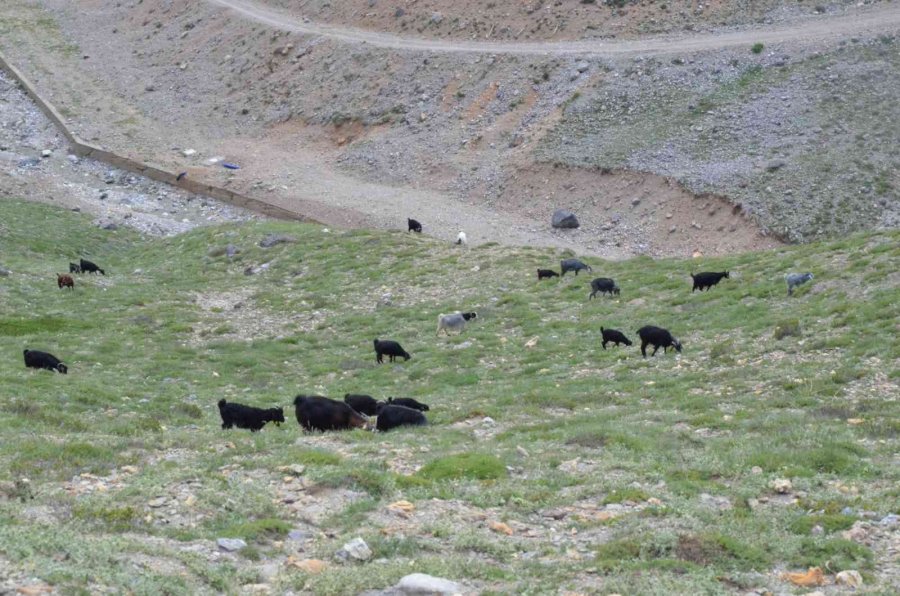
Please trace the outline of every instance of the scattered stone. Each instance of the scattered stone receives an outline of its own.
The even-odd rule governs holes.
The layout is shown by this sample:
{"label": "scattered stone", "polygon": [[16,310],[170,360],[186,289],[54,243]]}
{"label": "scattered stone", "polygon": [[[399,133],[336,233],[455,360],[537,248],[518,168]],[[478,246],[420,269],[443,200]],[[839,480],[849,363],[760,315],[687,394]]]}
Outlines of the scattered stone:
{"label": "scattered stone", "polygon": [[327,562],[317,559],[297,559],[291,555],[285,562],[286,565],[294,567],[312,575],[320,573],[327,568]]}
{"label": "scattered stone", "polygon": [[365,561],[371,558],[373,554],[370,548],[362,538],[357,537],[344,545],[335,555],[337,559],[346,562],[352,559],[359,561]]}
{"label": "scattered stone", "polygon": [[885,526],[893,526],[897,525],[900,520],[900,516],[892,513],[882,518],[879,522],[880,525]]}
{"label": "scattered stone", "polygon": [[47,158],[51,156],[52,154],[52,150],[48,149],[46,149],[41,152],[41,156],[44,158]]}
{"label": "scattered stone", "polygon": [[733,507],[731,502],[727,497],[711,495],[703,492],[699,497],[701,503],[706,506],[722,511],[730,510]]}
{"label": "scattered stone", "polygon": [[220,549],[229,552],[235,552],[244,548],[248,545],[244,540],[236,538],[217,538],[217,544]]}
{"label": "scattered stone", "polygon": [[763,469],[759,466],[753,466],[751,469],[751,473],[755,475],[758,475],[763,473]]}
{"label": "scattered stone", "polygon": [[196,150],[192,149],[186,149],[182,151],[182,153],[185,157],[189,157],[194,155],[197,153]]}
{"label": "scattered stone", "polygon": [[259,242],[259,246],[265,248],[269,248],[282,243],[294,243],[297,241],[294,237],[287,235],[271,234]]}
{"label": "scattered stone", "polygon": [[792,489],[792,482],[788,479],[776,479],[769,482],[769,487],[773,489],[776,493],[781,494],[788,494]]}
{"label": "scattered stone", "polygon": [[580,73],[587,71],[590,67],[589,63],[585,61],[581,61],[576,64],[576,70]]}
{"label": "scattered stone", "polygon": [[634,198],[633,200],[632,198],[631,204],[633,207],[638,205],[641,203],[641,199],[639,198]]}
{"label": "scattered stone", "polygon": [[165,506],[168,502],[168,497],[159,497],[153,499],[148,502],[148,506],[152,508],[160,508]]}
{"label": "scattered stone", "polygon": [[442,22],[444,18],[442,13],[440,12],[436,12],[431,15],[430,20],[431,24],[438,25]]}
{"label": "scattered stone", "polygon": [[228,244],[225,249],[225,253],[227,257],[231,258],[240,253],[241,251],[239,248],[232,244]]}
{"label": "scattered stone", "polygon": [[860,573],[855,570],[846,570],[838,573],[835,578],[835,583],[838,585],[844,585],[855,588],[861,587],[863,584],[863,579]]}
{"label": "scattered stone", "polygon": [[408,501],[404,500],[394,502],[387,506],[388,510],[401,516],[402,517],[409,518],[412,513],[415,509],[414,505]]}
{"label": "scattered stone", "polygon": [[8,277],[11,273],[11,271],[2,266],[0,266],[0,277]]}
{"label": "scattered stone", "polygon": [[522,457],[530,457],[530,455],[528,451],[523,447],[519,445],[517,445],[516,450]]}
{"label": "scattered stone", "polygon": [[307,541],[310,537],[309,533],[302,530],[297,529],[293,529],[288,532],[287,539],[296,542],[303,542]]}
{"label": "scattered stone", "polygon": [[279,466],[275,469],[280,472],[292,474],[296,476],[302,476],[305,472],[305,466],[300,464],[289,464],[291,465]]}
{"label": "scattered stone", "polygon": [[771,172],[777,171],[779,169],[783,168],[786,164],[785,160],[775,159],[777,160],[772,160],[768,162],[765,166],[766,171]]}
{"label": "scattered stone", "polygon": [[16,593],[21,594],[24,596],[37,596],[44,594],[52,593],[54,590],[52,586],[45,584],[30,584],[32,585],[21,586],[16,589]]}
{"label": "scattered stone", "polygon": [[824,575],[820,567],[810,567],[807,572],[786,572],[781,575],[782,579],[801,587],[809,587],[820,586],[824,584]]}
{"label": "scattered stone", "polygon": [[395,586],[394,589],[404,596],[452,596],[460,593],[464,590],[460,585],[455,582],[449,580],[420,573],[415,573],[403,577]]}
{"label": "scattered stone", "polygon": [[40,159],[36,158],[25,158],[18,161],[17,166],[20,168],[26,169],[32,167],[38,166],[40,163]]}
{"label": "scattered stone", "polygon": [[508,536],[512,536],[514,532],[511,527],[506,524],[502,522],[492,521],[489,525],[490,529],[495,532],[504,534]]}
{"label": "scattered stone", "polygon": [[530,339],[524,344],[526,348],[532,348],[536,346],[539,338],[536,336]]}
{"label": "scattered stone", "polygon": [[403,17],[406,13],[404,9],[399,7],[394,11],[394,16],[395,18],[399,18]]}
{"label": "scattered stone", "polygon": [[564,209],[558,209],[553,212],[551,223],[553,228],[564,229],[577,229],[580,225],[576,215],[571,211]]}

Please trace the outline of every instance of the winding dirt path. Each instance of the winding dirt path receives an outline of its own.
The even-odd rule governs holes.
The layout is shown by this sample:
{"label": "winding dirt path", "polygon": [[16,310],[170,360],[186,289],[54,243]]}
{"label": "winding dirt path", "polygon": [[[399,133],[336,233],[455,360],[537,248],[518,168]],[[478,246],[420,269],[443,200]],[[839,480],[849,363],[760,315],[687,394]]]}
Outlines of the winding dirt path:
{"label": "winding dirt path", "polygon": [[385,49],[455,53],[474,53],[520,55],[604,55],[613,56],[674,54],[752,45],[759,42],[769,44],[790,41],[827,41],[858,33],[896,30],[900,28],[900,4],[893,3],[871,9],[864,9],[839,16],[812,17],[794,23],[763,29],[752,29],[685,36],[673,36],[646,38],[634,40],[602,40],[547,42],[493,42],[431,39],[400,36],[388,33],[309,22],[251,0],[206,0],[207,2],[233,11],[248,19],[276,28],[297,33],[318,35],[349,43],[362,43]]}

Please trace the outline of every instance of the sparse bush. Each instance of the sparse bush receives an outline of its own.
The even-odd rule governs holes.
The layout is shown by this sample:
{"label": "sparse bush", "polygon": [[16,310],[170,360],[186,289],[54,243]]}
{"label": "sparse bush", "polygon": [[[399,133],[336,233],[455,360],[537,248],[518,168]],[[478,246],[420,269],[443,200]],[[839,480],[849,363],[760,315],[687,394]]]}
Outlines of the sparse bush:
{"label": "sparse bush", "polygon": [[507,475],[506,468],[502,461],[492,455],[475,453],[465,453],[432,460],[416,473],[419,476],[427,479],[436,480],[461,479],[465,478],[481,480],[488,480],[501,478]]}
{"label": "sparse bush", "polygon": [[801,336],[801,328],[798,320],[794,319],[792,320],[786,320],[777,324],[774,331],[774,336],[776,340],[780,340],[786,337],[792,336],[799,337]]}
{"label": "sparse bush", "polygon": [[764,48],[764,44],[760,43],[755,43],[751,48],[751,52],[755,54],[761,54]]}

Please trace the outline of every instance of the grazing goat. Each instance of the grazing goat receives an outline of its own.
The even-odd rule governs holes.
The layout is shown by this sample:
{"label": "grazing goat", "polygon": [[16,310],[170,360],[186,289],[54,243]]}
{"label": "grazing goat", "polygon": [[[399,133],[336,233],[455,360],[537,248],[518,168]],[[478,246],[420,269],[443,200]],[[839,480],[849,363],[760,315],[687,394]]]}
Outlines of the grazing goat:
{"label": "grazing goat", "polygon": [[546,278],[559,277],[559,274],[552,270],[548,269],[537,269],[537,275],[539,280]]}
{"label": "grazing goat", "polygon": [[320,431],[335,430],[342,430],[366,427],[366,419],[345,403],[319,396],[309,396],[297,395],[294,401],[296,418],[299,424],[308,431],[316,430]]}
{"label": "grazing goat", "polygon": [[235,426],[256,432],[262,429],[268,421],[279,425],[285,421],[282,407],[263,409],[236,403],[228,403],[224,398],[219,400],[218,406],[222,421],[222,429],[229,429]]}
{"label": "grazing goat", "polygon": [[384,432],[404,425],[415,426],[420,426],[427,425],[427,421],[425,415],[418,410],[398,405],[379,404],[376,426],[376,430]]}
{"label": "grazing goat", "polygon": [[343,401],[359,414],[363,414],[367,416],[375,416],[377,413],[377,408],[380,402],[376,401],[372,396],[360,394],[345,394]]}
{"label": "grazing goat", "polygon": [[607,293],[611,296],[620,294],[620,289],[612,279],[608,278],[597,278],[591,281],[591,294],[589,295],[589,299],[593,299],[597,293]]}
{"label": "grazing goat", "polygon": [[421,411],[429,411],[430,409],[428,405],[419,402],[412,398],[394,398],[392,397],[387,400],[387,405],[397,405]]}
{"label": "grazing goat", "polygon": [[642,355],[646,358],[646,346],[651,345],[655,346],[651,355],[654,357],[659,347],[664,347],[664,354],[669,347],[673,347],[679,354],[682,350],[682,344],[676,339],[671,334],[668,330],[654,326],[644,326],[637,332],[642,341],[641,350]]}
{"label": "grazing goat", "polygon": [[699,288],[700,292],[705,288],[708,290],[719,283],[724,278],[730,278],[730,271],[724,271],[722,272],[703,272],[696,274],[692,273],[690,274],[693,280],[693,284],[692,293]]}
{"label": "grazing goat", "polygon": [[79,264],[69,262],[69,273],[73,273],[77,274],[82,272]]}
{"label": "grazing goat", "polygon": [[792,295],[793,289],[810,281],[814,277],[812,273],[805,273],[801,274],[797,273],[790,273],[785,276],[785,278],[788,288],[788,296]]}
{"label": "grazing goat", "polygon": [[445,334],[449,335],[449,329],[457,330],[460,334],[464,329],[467,321],[477,318],[477,313],[473,312],[464,313],[460,312],[449,314],[442,314],[438,315],[438,319],[437,336],[443,329]]}
{"label": "grazing goat", "polygon": [[57,371],[62,374],[67,374],[68,367],[54,356],[45,352],[25,349],[23,353],[26,367],[40,369]]}
{"label": "grazing goat", "polygon": [[591,267],[577,259],[566,259],[561,261],[561,275],[564,276],[569,271],[574,271],[577,277],[579,271],[582,270],[592,271]]}
{"label": "grazing goat", "polygon": [[97,266],[95,263],[80,258],[80,267],[82,273],[99,273],[105,276],[105,271]]}
{"label": "grazing goat", "polygon": [[408,218],[408,231],[419,233],[422,233],[422,224],[414,219]]}
{"label": "grazing goat", "polygon": [[405,361],[410,359],[412,356],[403,349],[398,342],[390,340],[380,340],[376,338],[374,341],[374,347],[376,354],[376,363],[383,363],[383,356],[385,355],[389,356],[389,361],[393,362],[396,357],[403,357]]}
{"label": "grazing goat", "polygon": [[74,280],[71,275],[65,274],[57,274],[57,280],[59,289],[62,289],[63,287],[67,287],[74,290]]}
{"label": "grazing goat", "polygon": [[466,232],[460,231],[458,234],[456,242],[457,245],[467,245],[467,237],[465,233]]}
{"label": "grazing goat", "polygon": [[632,343],[621,331],[613,329],[606,329],[601,326],[602,340],[602,346],[605,351],[607,343],[614,343],[618,347],[620,343],[630,347]]}

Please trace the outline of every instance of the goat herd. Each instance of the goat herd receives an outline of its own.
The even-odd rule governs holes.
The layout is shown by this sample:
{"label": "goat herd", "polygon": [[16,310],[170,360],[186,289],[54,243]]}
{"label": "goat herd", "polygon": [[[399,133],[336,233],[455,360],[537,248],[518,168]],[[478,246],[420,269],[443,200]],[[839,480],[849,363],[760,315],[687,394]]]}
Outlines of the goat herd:
{"label": "goat herd", "polygon": [[[390,398],[386,401],[378,401],[369,395],[346,394],[343,402],[319,396],[297,395],[293,403],[298,423],[308,431],[322,431],[361,428],[385,431],[401,426],[416,426],[428,424],[423,412],[429,410],[428,406],[410,398]],[[279,424],[285,421],[283,407],[263,409],[222,400],[217,402],[224,430],[235,427],[259,431],[269,422]],[[661,346],[665,353],[670,347],[681,353],[683,345],[666,329],[649,325],[639,329],[637,333],[641,340],[641,353],[645,358],[647,346],[653,346],[652,357]],[[42,351],[25,349],[24,357],[26,367],[56,371],[67,375],[68,367],[53,355]],[[453,330],[462,333],[466,323],[478,317],[474,311],[438,315],[437,334]],[[69,263],[69,274],[57,275],[59,288],[74,289],[74,278],[70,274],[99,273],[105,276],[105,271],[92,262],[81,258],[79,264]],[[396,341],[376,339],[374,343],[377,363],[381,364],[385,355],[391,363],[397,358],[410,359],[411,355]],[[592,271],[590,266],[577,259],[561,260],[561,273],[546,269],[537,269],[538,280],[564,276],[568,272]],[[730,275],[728,271],[692,273],[693,290],[708,291]],[[614,280],[607,278],[596,278],[591,281],[590,300],[598,294],[620,295],[620,289]],[[620,330],[601,328],[603,350],[607,349],[607,344],[631,346],[632,342]],[[813,279],[813,273],[791,273],[785,276],[790,296],[795,288]],[[423,226],[415,220],[408,219],[409,231],[421,232]],[[466,244],[465,234],[461,232],[457,244]],[[369,420],[370,416],[378,417],[374,427]]]}

